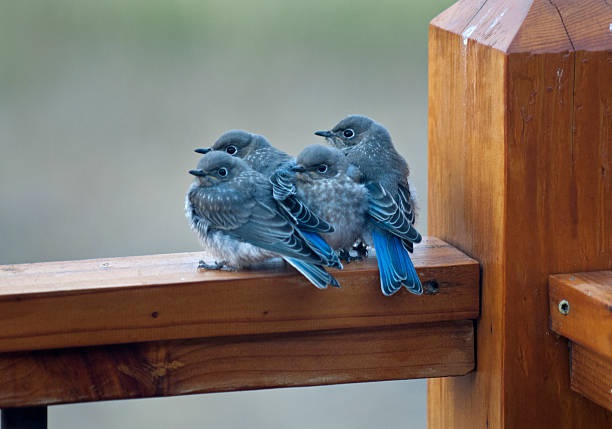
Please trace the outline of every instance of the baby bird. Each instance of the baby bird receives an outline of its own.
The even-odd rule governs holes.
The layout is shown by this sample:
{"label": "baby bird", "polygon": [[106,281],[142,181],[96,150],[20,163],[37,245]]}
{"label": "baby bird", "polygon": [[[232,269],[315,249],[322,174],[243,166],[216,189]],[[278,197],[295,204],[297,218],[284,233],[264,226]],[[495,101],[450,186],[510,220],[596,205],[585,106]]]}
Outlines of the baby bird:
{"label": "baby bird", "polygon": [[201,260],[201,268],[220,269],[224,267],[243,268],[270,258],[281,257],[293,266],[318,288],[325,288],[329,285],[339,287],[337,280],[324,270],[323,266],[342,267],[334,251],[315,233],[300,230],[293,219],[280,210],[272,194],[272,188],[268,178],[251,168],[241,159],[219,151],[214,151],[202,157],[196,169],[189,172],[196,177],[186,194],[185,210],[190,226],[198,235],[204,247],[219,261],[214,265],[207,265]]}
{"label": "baby bird", "polygon": [[275,198],[280,201],[287,201],[289,196],[293,195],[319,217],[324,218],[334,226],[334,231],[324,235],[325,240],[331,247],[339,252],[340,258],[348,261],[352,259],[349,254],[355,242],[360,239],[366,229],[368,208],[368,194],[364,185],[360,183],[361,174],[357,168],[349,163],[343,153],[337,149],[321,145],[312,145],[305,148],[298,156],[294,165],[276,172],[271,178]]}
{"label": "baby bird", "polygon": [[415,206],[414,195],[411,191],[408,180],[409,169],[407,163],[394,147],[390,135],[384,126],[367,117],[359,115],[351,115],[339,122],[332,130],[315,132],[315,134],[326,138],[329,143],[343,151],[348,162],[358,167],[368,190],[370,205],[369,212],[372,226],[371,233],[377,255],[381,280],[381,287],[385,295],[392,295],[403,285],[414,294],[422,294],[423,288],[408,253],[413,250],[413,244],[421,241],[421,235],[413,226],[415,219]]}
{"label": "baby bird", "polygon": [[222,134],[214,143],[212,147],[194,150],[198,153],[204,154],[210,151],[221,151],[226,152],[231,155],[242,159],[254,170],[261,173],[267,178],[271,176],[275,171],[283,165],[293,161],[293,157],[278,149],[272,146],[264,136],[247,132],[242,130],[231,130]]}

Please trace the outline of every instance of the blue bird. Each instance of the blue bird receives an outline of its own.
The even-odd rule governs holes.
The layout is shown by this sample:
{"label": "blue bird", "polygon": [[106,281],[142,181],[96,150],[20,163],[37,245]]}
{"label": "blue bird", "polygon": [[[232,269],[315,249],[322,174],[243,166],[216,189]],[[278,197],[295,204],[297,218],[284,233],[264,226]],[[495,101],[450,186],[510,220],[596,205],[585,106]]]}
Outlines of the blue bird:
{"label": "blue bird", "polygon": [[[368,192],[364,184],[360,183],[361,174],[357,168],[349,163],[341,151],[333,147],[318,145],[312,145],[305,148],[297,157],[295,164],[278,170],[270,179],[273,186],[274,197],[286,207],[291,214],[297,209],[300,213],[304,204],[317,216],[325,219],[334,225],[334,230],[323,236],[329,245],[339,253],[340,258],[349,262],[353,259],[361,259],[352,257],[349,253],[355,242],[362,239],[368,223]],[[293,196],[297,200],[297,206],[290,201]]]}
{"label": "blue bird", "polygon": [[295,221],[280,209],[273,197],[271,185],[266,177],[252,169],[241,159],[216,150],[202,157],[196,169],[189,171],[195,178],[186,195],[185,210],[190,226],[198,235],[202,244],[218,262],[210,266],[200,260],[200,267],[208,269],[243,268],[270,258],[281,257],[293,266],[318,288],[325,288],[329,285],[339,287],[337,280],[326,271],[323,266],[342,268],[335,252],[314,232],[300,230]]}
{"label": "blue bird", "polygon": [[371,236],[376,251],[383,294],[392,295],[404,285],[413,294],[423,294],[423,287],[409,256],[414,244],[422,240],[420,233],[414,228],[416,203],[408,181],[409,170],[406,162],[394,147],[390,135],[384,126],[367,117],[359,115],[349,115],[328,131],[316,131],[316,135],[324,137],[327,142],[343,151],[348,162],[356,166],[362,174],[362,179],[368,191],[369,206],[368,211],[371,227]]}

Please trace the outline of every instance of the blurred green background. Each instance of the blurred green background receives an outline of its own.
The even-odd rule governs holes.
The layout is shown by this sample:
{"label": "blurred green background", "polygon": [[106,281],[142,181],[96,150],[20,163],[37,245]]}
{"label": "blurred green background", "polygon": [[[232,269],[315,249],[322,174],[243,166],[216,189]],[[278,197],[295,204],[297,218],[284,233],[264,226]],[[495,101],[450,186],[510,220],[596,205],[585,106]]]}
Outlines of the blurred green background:
{"label": "blurred green background", "polygon": [[[305,145],[321,142],[312,131],[328,128],[349,113],[367,114],[388,127],[400,152],[407,158],[412,170],[412,180],[420,194],[419,230],[426,233],[427,147],[427,24],[435,15],[450,5],[452,1],[348,0],[339,1],[239,0],[234,1],[88,0],[0,0],[0,264],[186,251],[199,249],[183,215],[184,194],[192,178],[185,172],[198,162],[192,148],[210,145],[225,129],[240,128],[266,135],[277,146],[295,155]],[[369,428],[382,424],[396,424],[403,428],[425,428],[425,381],[379,383],[235,393],[51,407],[50,428],[205,428]]]}

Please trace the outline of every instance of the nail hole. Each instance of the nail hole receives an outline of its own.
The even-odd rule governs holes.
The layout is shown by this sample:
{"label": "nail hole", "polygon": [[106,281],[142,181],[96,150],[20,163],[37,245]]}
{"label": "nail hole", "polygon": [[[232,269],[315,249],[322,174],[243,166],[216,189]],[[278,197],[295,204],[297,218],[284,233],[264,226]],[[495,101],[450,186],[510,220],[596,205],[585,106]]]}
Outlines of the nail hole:
{"label": "nail hole", "polygon": [[151,316],[153,318],[157,318],[159,314],[158,315],[158,311],[157,313],[156,311],[152,313]]}
{"label": "nail hole", "polygon": [[568,315],[570,309],[570,305],[568,301],[564,299],[559,302],[558,307],[559,311],[564,315]]}
{"label": "nail hole", "polygon": [[438,294],[439,292],[439,285],[437,281],[435,280],[431,280],[424,283],[424,293],[433,295],[434,294]]}

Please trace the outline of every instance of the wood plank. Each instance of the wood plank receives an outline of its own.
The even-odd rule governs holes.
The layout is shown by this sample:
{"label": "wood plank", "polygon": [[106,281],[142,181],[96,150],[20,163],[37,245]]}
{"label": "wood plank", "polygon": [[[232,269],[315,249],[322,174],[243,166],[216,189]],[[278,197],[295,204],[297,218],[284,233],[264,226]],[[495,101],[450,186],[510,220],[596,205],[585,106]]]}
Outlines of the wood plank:
{"label": "wood plank", "polygon": [[592,401],[611,411],[612,411],[612,359],[603,356],[577,344],[572,344],[571,349],[571,388]]}
{"label": "wood plank", "polygon": [[[549,293],[551,329],[559,334],[608,358],[612,359],[612,271],[595,272],[555,275],[549,276]],[[569,311],[566,316],[559,311],[559,303],[563,300],[567,300],[569,307]]]}
{"label": "wood plank", "polygon": [[501,428],[502,356],[501,334],[504,328],[502,299],[504,244],[503,234],[504,222],[504,106],[497,101],[504,99],[504,82],[502,78],[506,60],[502,52],[484,47],[469,40],[465,43],[460,31],[454,34],[431,24],[429,36],[429,134],[428,230],[459,247],[468,254],[479,259],[482,266],[482,287],[481,312],[477,332],[478,355],[477,370],[466,377],[428,380],[428,428]]}
{"label": "wood plank", "polygon": [[429,81],[429,232],[455,245],[482,262],[483,272],[481,317],[477,324],[478,370],[465,377],[429,381],[430,428],[611,427],[612,415],[568,388],[569,357],[567,343],[549,332],[547,278],[553,273],[612,269],[612,138],[612,91],[609,26],[599,25],[602,21],[612,22],[612,8],[602,0],[575,2],[564,0],[484,1],[476,15],[447,27],[452,18],[437,19],[430,28]]}
{"label": "wood plank", "polygon": [[458,375],[468,373],[474,366],[473,321],[458,321],[419,325],[409,325],[380,328],[250,336],[221,337],[208,339],[183,340],[29,352],[0,353],[0,407],[42,405],[126,398],[135,398],[280,387],[326,385],[330,384]]}
{"label": "wood plank", "polygon": [[281,266],[271,270],[232,272],[200,272],[196,270],[199,254],[179,254],[4,266],[0,268],[0,352],[175,339],[381,326],[476,318],[478,311],[478,289],[479,267],[474,260],[438,239],[428,238],[416,247],[413,260],[423,282],[436,282],[439,294],[416,297],[404,290],[389,298],[381,295],[377,266],[374,257],[359,263],[350,263],[342,272],[334,272],[343,288],[337,289],[317,290],[295,271]]}

